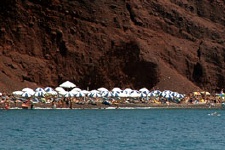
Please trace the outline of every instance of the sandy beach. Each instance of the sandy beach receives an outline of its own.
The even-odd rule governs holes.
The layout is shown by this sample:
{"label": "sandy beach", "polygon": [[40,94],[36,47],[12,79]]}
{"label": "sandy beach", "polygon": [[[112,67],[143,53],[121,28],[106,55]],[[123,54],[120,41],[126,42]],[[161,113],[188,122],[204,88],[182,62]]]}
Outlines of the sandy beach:
{"label": "sandy beach", "polygon": [[[70,91],[66,91],[61,87],[55,88],[57,92],[53,89],[49,87],[45,88],[38,88],[34,90],[29,88],[22,89],[21,91],[16,91],[12,93],[2,93],[0,104],[0,109],[139,109],[162,108],[185,108],[183,109],[199,108],[210,109],[215,108],[220,109],[224,108],[223,105],[225,95],[222,90],[220,94],[211,94],[205,91],[201,92],[193,92],[186,94],[182,94],[168,90],[161,91],[157,90],[149,91],[148,89],[144,88],[137,90],[133,90],[128,88],[123,90],[119,88],[114,88],[110,91],[104,88],[100,88],[97,90],[86,91],[78,88],[74,88]],[[72,84],[71,82],[66,82]]]}
{"label": "sandy beach", "polygon": [[107,105],[101,103],[91,104],[81,104],[72,102],[72,104],[70,105],[55,105],[51,103],[35,103],[31,105],[24,105],[23,102],[19,102],[15,103],[16,102],[10,102],[9,106],[7,108],[5,107],[5,103],[0,103],[0,109],[146,109],[162,108],[169,109],[167,108],[191,109],[223,109],[222,105],[221,103],[205,104],[187,104],[183,103],[179,104],[174,103],[166,104],[146,103],[123,103]]}

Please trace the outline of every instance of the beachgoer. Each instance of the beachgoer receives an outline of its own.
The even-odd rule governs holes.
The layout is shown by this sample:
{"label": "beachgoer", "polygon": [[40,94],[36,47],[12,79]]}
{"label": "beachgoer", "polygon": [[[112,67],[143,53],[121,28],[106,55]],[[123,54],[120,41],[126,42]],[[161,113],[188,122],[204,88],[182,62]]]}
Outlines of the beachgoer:
{"label": "beachgoer", "polygon": [[34,105],[32,101],[31,104],[30,108],[33,109]]}
{"label": "beachgoer", "polygon": [[5,104],[4,109],[8,110],[9,109],[9,105],[8,102],[5,102]]}
{"label": "beachgoer", "polygon": [[56,103],[53,99],[52,104],[52,108],[55,109],[56,107]]}
{"label": "beachgoer", "polygon": [[188,102],[192,104],[193,100],[193,97],[191,97]]}
{"label": "beachgoer", "polygon": [[59,100],[58,103],[59,107],[62,108],[63,106],[63,100]]}
{"label": "beachgoer", "polygon": [[166,103],[169,107],[170,103],[169,100],[168,102],[167,100]]}
{"label": "beachgoer", "polygon": [[68,108],[70,104],[70,100],[67,98],[65,102],[66,104],[67,109]]}
{"label": "beachgoer", "polygon": [[72,97],[71,99],[70,97],[69,104],[71,110],[73,107]]}

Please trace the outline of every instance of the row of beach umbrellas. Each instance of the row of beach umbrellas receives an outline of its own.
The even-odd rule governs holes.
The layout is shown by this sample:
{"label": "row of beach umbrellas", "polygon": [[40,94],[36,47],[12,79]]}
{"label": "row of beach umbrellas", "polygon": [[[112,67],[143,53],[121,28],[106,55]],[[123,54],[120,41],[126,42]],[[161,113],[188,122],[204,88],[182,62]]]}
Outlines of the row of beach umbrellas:
{"label": "row of beach umbrellas", "polygon": [[100,97],[105,98],[115,97],[119,98],[128,97],[138,98],[159,97],[163,97],[167,99],[172,99],[176,98],[177,99],[182,99],[186,95],[175,92],[168,90],[163,91],[155,90],[151,91],[146,88],[145,87],[138,90],[136,90],[129,88],[123,89],[123,90],[118,87],[116,87],[111,90],[109,90],[103,87],[99,88],[95,90],[88,91],[86,90],[82,90],[79,88],[73,83],[69,81],[66,81],[54,89],[51,87],[47,87],[43,88],[39,87],[34,90],[30,88],[25,88],[20,91],[14,91],[12,94],[16,96],[20,96],[25,98],[34,97],[44,97],[47,95],[51,95],[67,97],[89,97],[96,98]]}

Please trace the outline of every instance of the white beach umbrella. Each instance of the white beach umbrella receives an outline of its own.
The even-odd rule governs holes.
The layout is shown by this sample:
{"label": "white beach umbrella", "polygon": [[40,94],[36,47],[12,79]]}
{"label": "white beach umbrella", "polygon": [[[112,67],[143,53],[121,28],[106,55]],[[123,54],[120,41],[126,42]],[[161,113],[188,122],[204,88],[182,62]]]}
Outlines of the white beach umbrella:
{"label": "white beach umbrella", "polygon": [[57,87],[54,89],[58,92],[66,92],[64,91],[66,90],[61,87]]}
{"label": "white beach umbrella", "polygon": [[59,91],[58,93],[59,95],[63,96],[68,92],[66,91]]}
{"label": "white beach umbrella", "polygon": [[53,91],[46,92],[46,94],[53,95],[58,95],[58,93],[57,92],[53,90]]}
{"label": "white beach umbrella", "polygon": [[76,87],[71,90],[71,91],[75,92],[79,92],[82,91],[80,88]]}
{"label": "white beach umbrella", "polygon": [[86,95],[87,95],[91,92],[90,91],[84,90],[80,91]]}
{"label": "white beach umbrella", "polygon": [[71,90],[72,91],[68,91],[71,93],[75,95],[75,94],[79,93],[79,91],[75,91]]}
{"label": "white beach umbrella", "polygon": [[100,91],[93,89],[95,90],[91,90],[90,93],[100,93]]}
{"label": "white beach umbrella", "polygon": [[119,87],[115,87],[110,91],[115,92],[121,92],[122,91]]}
{"label": "white beach umbrella", "polygon": [[128,96],[131,97],[140,97],[141,95],[139,92],[135,91],[133,92]]}
{"label": "white beach umbrella", "polygon": [[15,96],[20,96],[25,92],[21,91],[15,91],[11,93]]}
{"label": "white beach umbrella", "polygon": [[27,88],[23,88],[22,91],[24,92],[29,91],[33,91],[33,89],[26,87]]}
{"label": "white beach umbrella", "polygon": [[129,94],[128,94],[124,92],[122,92],[118,93],[118,96],[121,97],[129,97]]}
{"label": "white beach umbrella", "polygon": [[73,88],[77,86],[73,83],[69,81],[65,81],[65,82],[59,85],[60,87],[65,88]]}
{"label": "white beach umbrella", "polygon": [[31,93],[29,94],[34,95],[35,91],[33,89],[29,88],[23,88],[22,91],[24,92]]}
{"label": "white beach umbrella", "polygon": [[144,88],[139,89],[139,92],[146,94],[150,93],[149,92],[149,90],[148,89],[144,87]]}
{"label": "white beach umbrella", "polygon": [[100,92],[108,92],[109,90],[103,87],[96,89]]}

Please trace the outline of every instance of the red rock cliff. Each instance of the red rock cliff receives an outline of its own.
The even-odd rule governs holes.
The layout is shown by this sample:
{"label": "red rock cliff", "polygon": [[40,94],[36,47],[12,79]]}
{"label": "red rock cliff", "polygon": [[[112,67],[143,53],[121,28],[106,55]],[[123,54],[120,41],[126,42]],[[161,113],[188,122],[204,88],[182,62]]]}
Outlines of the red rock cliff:
{"label": "red rock cliff", "polygon": [[0,75],[0,90],[12,91],[13,90],[19,90],[27,86],[31,87],[44,86],[56,86],[66,80],[70,80],[82,88],[88,87],[92,89],[103,86],[109,88],[117,86],[122,88],[129,87],[137,89],[144,87],[151,89],[158,88],[161,90],[168,89],[180,92],[188,92],[200,89],[207,90],[211,92],[221,89],[225,86],[225,73],[224,69],[225,61],[225,2],[222,0],[203,0],[199,1],[191,0],[185,0],[181,2],[178,0],[158,0],[154,1],[146,0],[81,0],[77,1],[57,0],[1,0],[0,5],[0,66],[1,70]]}

